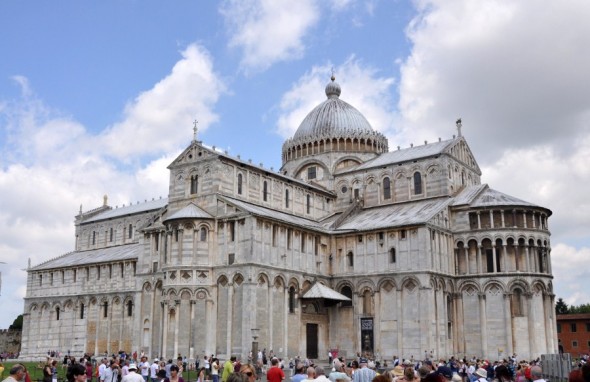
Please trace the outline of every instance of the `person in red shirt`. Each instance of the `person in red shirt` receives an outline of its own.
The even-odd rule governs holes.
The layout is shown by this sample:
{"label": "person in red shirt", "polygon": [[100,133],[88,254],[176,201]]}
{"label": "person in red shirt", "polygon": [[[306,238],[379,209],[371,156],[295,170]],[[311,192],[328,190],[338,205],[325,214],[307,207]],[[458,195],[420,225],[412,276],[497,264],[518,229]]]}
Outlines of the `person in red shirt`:
{"label": "person in red shirt", "polygon": [[279,362],[277,358],[273,358],[271,361],[271,367],[267,372],[267,378],[268,382],[281,382],[285,379],[285,375],[283,371],[280,367],[278,367]]}

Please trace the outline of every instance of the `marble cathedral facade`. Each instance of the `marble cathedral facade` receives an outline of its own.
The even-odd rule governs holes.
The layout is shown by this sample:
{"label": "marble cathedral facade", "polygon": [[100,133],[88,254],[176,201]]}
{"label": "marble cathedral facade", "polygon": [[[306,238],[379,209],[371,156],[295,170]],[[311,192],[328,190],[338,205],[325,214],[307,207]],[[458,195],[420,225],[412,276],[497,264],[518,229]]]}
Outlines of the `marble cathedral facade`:
{"label": "marble cathedral facade", "polygon": [[461,131],[451,139],[389,151],[387,139],[372,128],[360,112],[340,99],[340,86],[332,80],[326,88],[327,99],[308,114],[293,137],[283,144],[282,168],[277,172],[233,156],[194,140],[171,165],[168,198],[114,208],[105,200],[101,207],[76,215],[74,251],[28,268],[21,357],[41,357],[49,350],[69,351],[73,354],[136,351],[167,358],[180,354],[193,358],[206,354],[247,356],[254,343],[283,357],[305,356],[322,359],[333,347],[346,357],[363,350],[379,358],[476,355],[494,359],[516,353],[523,359],[557,351],[550,252],[549,209],[501,193],[480,182],[481,171]]}

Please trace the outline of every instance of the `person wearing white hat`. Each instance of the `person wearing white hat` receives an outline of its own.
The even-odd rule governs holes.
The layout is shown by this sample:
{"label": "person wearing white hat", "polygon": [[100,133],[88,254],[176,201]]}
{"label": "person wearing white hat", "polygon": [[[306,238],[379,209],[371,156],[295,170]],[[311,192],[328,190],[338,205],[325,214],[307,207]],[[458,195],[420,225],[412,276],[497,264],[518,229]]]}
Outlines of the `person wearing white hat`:
{"label": "person wearing white hat", "polygon": [[487,372],[483,367],[482,369],[481,367],[477,369],[475,373],[474,373],[476,377],[478,377],[479,378],[475,381],[482,382],[487,382]]}
{"label": "person wearing white hat", "polygon": [[153,362],[150,366],[150,374],[151,382],[157,382],[158,378],[157,379],[157,374],[159,370],[159,359],[157,358],[155,358]]}
{"label": "person wearing white hat", "polygon": [[139,374],[137,374],[137,364],[133,363],[131,363],[128,368],[129,369],[129,373],[125,376],[123,377],[121,382],[142,382],[144,381],[143,377]]}

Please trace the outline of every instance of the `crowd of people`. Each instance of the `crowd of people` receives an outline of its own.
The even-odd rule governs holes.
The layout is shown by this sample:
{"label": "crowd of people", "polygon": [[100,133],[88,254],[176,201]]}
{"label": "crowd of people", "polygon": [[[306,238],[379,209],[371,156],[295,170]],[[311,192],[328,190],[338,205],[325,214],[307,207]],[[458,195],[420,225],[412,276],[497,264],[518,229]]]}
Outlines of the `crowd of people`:
{"label": "crowd of people", "polygon": [[[308,359],[301,360],[297,357],[291,360],[288,365],[291,382],[547,382],[543,377],[542,366],[539,361],[517,361],[515,356],[495,362],[475,358],[469,359],[457,359],[453,357],[447,360],[434,361],[430,359],[419,361],[394,357],[388,368],[387,362],[379,363],[358,355],[349,362],[343,358],[332,358],[330,353],[330,360],[327,369]],[[98,362],[88,355],[79,359],[69,356],[64,358],[63,364],[67,369],[66,376],[67,382],[248,382],[286,382],[286,366],[283,360],[262,351],[254,360],[251,353],[246,364],[242,364],[240,359],[234,356],[222,362],[213,355],[198,359],[193,363],[188,363],[186,357],[179,356],[174,362],[171,358],[167,362],[156,357],[150,362],[145,354],[128,355],[123,352],[110,357],[104,356]],[[569,382],[590,382],[590,359],[583,357],[577,363],[569,375]],[[24,364],[15,364],[9,371],[10,375],[1,382],[32,382]],[[58,382],[58,361],[48,357],[48,361],[43,366],[43,382]],[[183,371],[194,370],[193,379],[189,381],[183,377]]]}

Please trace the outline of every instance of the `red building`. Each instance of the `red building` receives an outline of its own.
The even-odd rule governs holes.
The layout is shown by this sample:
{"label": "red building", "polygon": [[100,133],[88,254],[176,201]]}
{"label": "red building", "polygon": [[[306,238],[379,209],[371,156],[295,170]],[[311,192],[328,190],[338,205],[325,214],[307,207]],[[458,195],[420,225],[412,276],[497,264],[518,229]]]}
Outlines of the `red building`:
{"label": "red building", "polygon": [[590,313],[586,313],[582,314],[571,314],[557,315],[557,332],[559,349],[560,353],[570,353],[573,357],[577,357],[582,354],[590,354]]}

